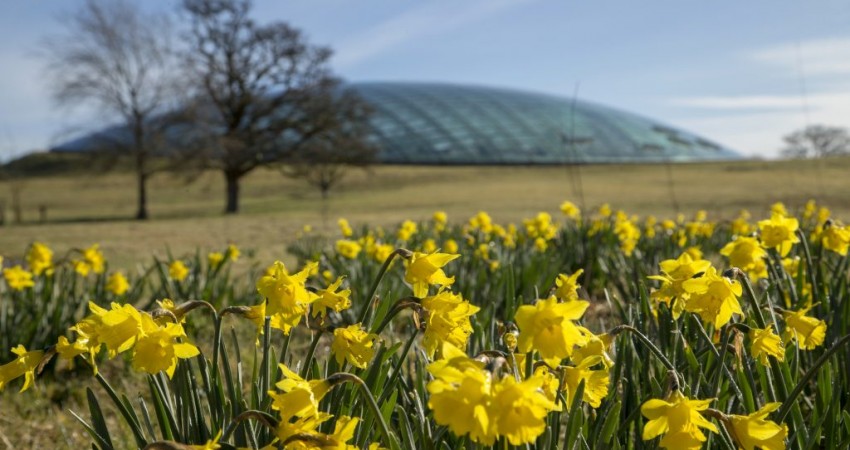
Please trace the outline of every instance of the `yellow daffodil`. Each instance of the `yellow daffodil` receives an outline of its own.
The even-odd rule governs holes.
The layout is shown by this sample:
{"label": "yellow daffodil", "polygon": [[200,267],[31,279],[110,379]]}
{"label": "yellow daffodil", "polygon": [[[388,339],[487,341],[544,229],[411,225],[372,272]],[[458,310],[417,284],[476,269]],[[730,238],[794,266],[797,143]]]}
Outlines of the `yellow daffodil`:
{"label": "yellow daffodil", "polygon": [[118,296],[123,295],[129,290],[130,286],[129,282],[124,275],[120,272],[116,272],[109,276],[106,285],[106,289]]}
{"label": "yellow daffodil", "polygon": [[24,375],[25,380],[19,392],[23,392],[30,388],[34,383],[35,377],[35,370],[40,363],[44,353],[42,350],[29,351],[22,345],[18,345],[10,350],[18,357],[16,359],[6,364],[0,366],[0,393],[4,390],[6,384],[11,381]]}
{"label": "yellow daffodil", "polygon": [[168,271],[169,275],[172,279],[176,281],[181,282],[187,278],[189,271],[185,264],[180,260],[175,260],[169,264]]}
{"label": "yellow daffodil", "polygon": [[791,251],[792,245],[799,242],[799,239],[795,233],[799,226],[797,219],[793,218],[774,212],[769,220],[758,221],[758,225],[760,230],[762,245],[766,248],[775,248],[783,258]]}
{"label": "yellow daffodil", "polygon": [[734,415],[729,416],[732,426],[733,436],[741,449],[748,450],[753,450],[757,448],[764,450],[782,450],[786,449],[785,440],[788,433],[788,427],[784,424],[780,425],[772,421],[765,419],[768,414],[780,408],[781,403],[775,402],[766,405],[754,413],[746,416]]}
{"label": "yellow daffodil", "polygon": [[573,203],[569,201],[564,201],[560,206],[560,210],[563,215],[573,220],[577,220],[580,219],[581,212],[579,208]]}
{"label": "yellow daffodil", "polygon": [[361,245],[355,241],[349,240],[338,240],[336,243],[336,247],[337,253],[346,258],[350,259],[354,259],[358,256],[362,249]]}
{"label": "yellow daffodil", "polygon": [[335,357],[338,364],[342,365],[346,360],[353,365],[361,369],[366,368],[367,363],[371,360],[374,354],[374,342],[378,337],[377,335],[364,331],[359,323],[343,328],[337,328],[334,332],[334,338],[331,347],[331,352]]}
{"label": "yellow daffodil", "polygon": [[614,231],[620,242],[620,248],[626,256],[631,256],[637,244],[640,237],[640,230],[631,219],[626,218],[616,220],[614,227]]}
{"label": "yellow daffodil", "polygon": [[130,305],[121,305],[117,303],[112,303],[109,311],[91,302],[88,306],[92,314],[83,320],[83,323],[76,326],[78,332],[83,331],[90,335],[96,335],[96,342],[106,345],[110,358],[131,349],[142,332],[142,313]]}
{"label": "yellow daffodil", "polygon": [[275,385],[281,392],[270,391],[269,395],[273,398],[272,408],[279,411],[284,422],[293,417],[310,417],[319,415],[318,404],[330,389],[330,385],[324,380],[314,380],[306,381],[291,370],[284,364],[278,365],[282,371],[283,378]]}
{"label": "yellow daffodil", "polygon": [[386,261],[395,249],[391,244],[381,244],[375,246],[373,257],[376,261],[382,264]]}
{"label": "yellow daffodil", "polygon": [[164,371],[171,378],[176,368],[178,359],[186,359],[196,356],[200,353],[197,347],[189,343],[184,342],[187,338],[182,325],[175,323],[167,323],[162,327],[154,321],[149,314],[140,314],[142,331],[137,337],[132,356],[132,365],[137,370],[152,374]]}
{"label": "yellow daffodil", "polygon": [[742,294],[742,285],[736,280],[731,280],[725,277],[718,275],[715,268],[709,267],[703,276],[684,281],[681,286],[690,296],[685,306],[687,311],[699,314],[702,319],[706,322],[714,324],[716,328],[720,328],[731,320],[733,315],[744,316],[738,299]]}
{"label": "yellow daffodil", "polygon": [[443,211],[435,211],[432,217],[434,223],[434,227],[435,231],[439,232],[443,231],[446,227],[447,223],[447,214]]}
{"label": "yellow daffodil", "polygon": [[326,318],[329,309],[338,312],[348,309],[351,305],[350,297],[351,293],[351,289],[339,290],[339,289],[345,277],[338,277],[336,281],[324,289],[317,292],[318,298],[312,305],[312,317],[319,315]]}
{"label": "yellow daffodil", "polygon": [[410,239],[413,235],[417,233],[418,229],[416,223],[410,220],[405,220],[400,226],[397,234],[397,238],[402,241],[406,241]]}
{"label": "yellow daffodil", "polygon": [[21,291],[25,289],[33,287],[35,284],[33,280],[33,274],[23,268],[19,265],[16,266],[4,269],[3,273],[6,283],[10,289],[17,291]]}
{"label": "yellow daffodil", "polygon": [[337,222],[338,226],[343,237],[350,237],[353,235],[353,231],[348,221],[344,218],[339,218]]}
{"label": "yellow daffodil", "polygon": [[693,400],[686,397],[678,391],[674,391],[666,400],[656,399],[650,399],[641,406],[641,413],[649,420],[644,426],[642,440],[649,440],[662,435],[666,435],[661,442],[661,446],[670,450],[699,448],[706,439],[700,428],[716,433],[720,432],[715,425],[703,417],[699,412],[706,410],[713,399],[701,400]]}
{"label": "yellow daffodil", "polygon": [[481,232],[484,234],[488,234],[492,231],[493,227],[492,219],[490,215],[483,211],[479,211],[476,215],[469,219],[468,223],[470,228]]}
{"label": "yellow daffodil", "polygon": [[424,318],[425,330],[423,338],[423,345],[427,354],[432,357],[437,349],[441,346],[443,342],[448,342],[459,349],[465,349],[469,336],[473,330],[470,321],[470,317],[479,311],[479,308],[471,304],[459,295],[446,290],[441,290],[437,295],[428,297],[422,300],[422,307],[427,311]]}
{"label": "yellow daffodil", "polygon": [[74,260],[73,262],[76,272],[82,276],[86,276],[91,272],[98,274],[103,273],[105,265],[105,260],[102,253],[99,249],[99,244],[95,244],[82,251],[83,260]]}
{"label": "yellow daffodil", "polygon": [[745,236],[749,234],[754,230],[753,226],[749,222],[751,215],[747,210],[741,210],[737,218],[732,221],[731,226],[731,231],[733,235],[740,236]]}
{"label": "yellow daffodil", "polygon": [[832,223],[831,225],[824,227],[824,231],[821,235],[821,239],[823,247],[842,256],[846,256],[848,252],[848,247],[850,247],[850,227],[842,226],[836,223]]}
{"label": "yellow daffodil", "polygon": [[710,267],[711,262],[702,260],[694,260],[689,253],[684,252],[675,260],[665,260],[660,263],[661,275],[654,275],[647,278],[661,281],[662,285],[659,289],[652,292],[651,298],[656,301],[665,303],[671,310],[674,318],[678,318],[681,314],[690,295],[682,286],[684,282],[693,278],[696,274],[703,273]]}
{"label": "yellow daffodil", "polygon": [[432,253],[437,251],[437,247],[436,242],[434,239],[428,238],[422,244],[421,248],[423,253]]}
{"label": "yellow daffodil", "polygon": [[52,250],[47,246],[40,242],[33,242],[27,254],[27,262],[31,271],[37,276],[43,273],[51,274],[53,269],[53,264],[52,260],[53,254]]}
{"label": "yellow daffodil", "polygon": [[240,250],[237,246],[233,244],[229,244],[227,250],[225,254],[226,256],[229,260],[234,262],[238,260],[241,254]]}
{"label": "yellow daffodil", "polygon": [[541,357],[552,367],[557,366],[562,359],[571,356],[574,346],[582,344],[587,340],[574,321],[580,319],[590,304],[586,301],[575,301],[559,303],[554,295],[545,300],[538,300],[535,305],[524,305],[519,307],[514,318],[521,332],[518,338],[518,351],[527,353],[533,349],[538,351]]}
{"label": "yellow daffodil", "polygon": [[[512,376],[506,376],[493,385],[492,402],[490,409],[491,422],[496,432],[489,435],[505,436],[510,444],[516,446],[532,443],[546,430],[547,424],[545,419],[550,411],[554,410],[554,405],[544,394],[542,390],[542,378],[533,377],[521,382],[516,381]],[[491,446],[492,442],[483,442]]]}
{"label": "yellow daffodil", "polygon": [[751,279],[767,278],[767,267],[763,259],[768,255],[766,251],[760,244],[756,238],[740,236],[733,241],[725,245],[719,252],[728,258],[731,266],[737,267],[747,272]]}
{"label": "yellow daffodil", "polygon": [[555,295],[561,301],[565,302],[578,300],[578,290],[581,286],[577,281],[578,277],[583,274],[583,269],[579,269],[571,275],[561,274],[558,275],[555,281],[556,286]]}
{"label": "yellow daffodil", "polygon": [[214,270],[218,268],[221,265],[225,258],[224,254],[220,252],[210,252],[207,257],[209,267]]}
{"label": "yellow daffodil", "polygon": [[258,292],[267,299],[266,314],[272,317],[272,321],[276,327],[288,334],[290,329],[298,324],[305,313],[309,305],[318,299],[317,295],[307,290],[305,283],[311,272],[317,268],[317,263],[309,263],[299,272],[295,274],[289,274],[282,262],[276,261],[271,268],[271,273],[260,278],[257,283]]}
{"label": "yellow daffodil", "polygon": [[428,404],[434,415],[434,419],[437,424],[448,426],[453,433],[459,436],[469,434],[473,441],[489,445],[495,442],[496,437],[492,430],[491,419],[489,409],[492,376],[490,372],[472,367],[468,367],[462,371],[451,372],[452,377],[443,378],[439,376],[427,384],[427,389],[430,394]]}
{"label": "yellow daffodil", "polygon": [[827,326],[825,321],[805,315],[811,308],[811,306],[797,311],[787,311],[783,313],[786,327],[783,338],[787,343],[793,339],[801,350],[811,350],[823,344],[825,338]]}
{"label": "yellow daffodil", "polygon": [[751,341],[751,352],[753,357],[757,359],[763,366],[769,366],[768,356],[773,356],[779,361],[783,361],[785,354],[785,348],[779,336],[774,333],[772,325],[768,325],[765,329],[752,328],[749,333]]}
{"label": "yellow daffodil", "polygon": [[438,253],[427,254],[414,252],[409,261],[404,279],[408,283],[412,285],[414,296],[421,298],[427,296],[429,285],[449,286],[454,283],[454,277],[448,277],[441,268],[461,255],[456,254]]}
{"label": "yellow daffodil", "polygon": [[566,366],[563,367],[564,375],[564,390],[567,405],[570,405],[582,380],[585,382],[582,400],[594,408],[598,408],[601,404],[602,400],[608,395],[609,387],[609,375],[607,370],[603,369],[592,370],[591,367],[602,364],[604,360],[598,356],[584,358],[576,367]]}

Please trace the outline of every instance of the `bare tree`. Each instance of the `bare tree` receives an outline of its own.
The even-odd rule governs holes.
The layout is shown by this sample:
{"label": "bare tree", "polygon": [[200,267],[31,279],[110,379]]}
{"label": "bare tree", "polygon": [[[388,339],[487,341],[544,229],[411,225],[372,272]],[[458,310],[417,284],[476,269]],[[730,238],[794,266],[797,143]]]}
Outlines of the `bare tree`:
{"label": "bare tree", "polygon": [[108,145],[99,144],[93,150],[127,151],[133,158],[137,182],[138,204],[136,219],[148,219],[147,181],[153,171],[149,160],[156,149],[156,141],[165,126],[165,111],[172,107],[179,91],[171,43],[170,25],[167,16],[145,13],[135,4],[125,0],[89,0],[62,24],[65,33],[48,38],[43,46],[53,97],[60,105],[73,106],[84,104],[97,107],[112,120],[117,116],[122,120],[118,132],[126,137]]}
{"label": "bare tree", "polygon": [[274,22],[264,25],[257,24],[249,16],[252,3],[248,0],[183,0],[183,8],[190,20],[189,49],[186,55],[192,74],[190,78],[198,82],[198,98],[194,109],[198,119],[195,129],[201,136],[202,147],[191,154],[203,158],[204,165],[222,171],[226,184],[226,213],[236,213],[239,208],[239,183],[242,178],[256,168],[288,160],[303,148],[313,138],[341,126],[344,117],[364,110],[351,104],[359,100],[350,95],[340,95],[340,81],[331,74],[328,65],[331,52],[328,48],[310,45],[300,31],[283,22]]}
{"label": "bare tree", "polygon": [[850,134],[846,128],[820,125],[812,125],[800,130],[796,131],[784,137],[786,145],[782,150],[783,156],[794,158],[816,158],[846,154],[850,153]]}
{"label": "bare tree", "polygon": [[[330,189],[341,181],[349,168],[356,167],[364,168],[375,161],[378,149],[366,136],[368,123],[366,119],[372,111],[356,97],[348,101],[339,102],[346,107],[339,109],[340,126],[314,137],[305,143],[302,149],[281,166],[282,173],[290,177],[303,179],[320,190],[323,200],[328,197]],[[348,92],[342,95],[353,95]]]}

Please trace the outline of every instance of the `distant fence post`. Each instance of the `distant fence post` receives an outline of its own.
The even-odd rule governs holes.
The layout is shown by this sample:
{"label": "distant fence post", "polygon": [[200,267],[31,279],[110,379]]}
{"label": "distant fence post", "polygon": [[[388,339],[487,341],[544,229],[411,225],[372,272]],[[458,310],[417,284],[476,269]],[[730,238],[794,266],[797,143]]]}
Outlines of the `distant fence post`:
{"label": "distant fence post", "polygon": [[40,204],[38,208],[39,212],[39,222],[43,224],[47,222],[47,206],[43,204]]}
{"label": "distant fence post", "polygon": [[0,226],[6,225],[5,224],[5,212],[6,208],[5,199],[0,199]]}

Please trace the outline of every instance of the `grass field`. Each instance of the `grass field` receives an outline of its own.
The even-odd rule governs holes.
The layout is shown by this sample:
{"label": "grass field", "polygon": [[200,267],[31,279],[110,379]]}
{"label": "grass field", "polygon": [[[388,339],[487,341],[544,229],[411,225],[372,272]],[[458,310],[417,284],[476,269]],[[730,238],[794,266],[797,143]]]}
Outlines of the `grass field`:
{"label": "grass field", "polygon": [[[354,224],[392,225],[406,219],[424,219],[436,210],[446,210],[451,221],[464,221],[479,210],[487,210],[496,220],[517,222],[540,211],[556,212],[559,204],[566,199],[593,209],[605,202],[631,213],[664,217],[706,209],[712,218],[730,218],[746,207],[756,215],[763,213],[771,202],[782,201],[794,209],[812,197],[833,209],[837,217],[850,216],[850,158],[813,161],[759,161],[666,165],[606,165],[578,167],[377,167],[368,172],[352,172],[323,204],[317,190],[300,181],[283,178],[277,171],[260,170],[246,177],[242,186],[242,213],[236,216],[223,216],[223,183],[219,173],[206,173],[191,182],[178,175],[165,173],[154,176],[150,185],[150,210],[154,220],[142,223],[127,219],[136,211],[133,178],[129,173],[119,173],[31,178],[16,182],[21,194],[23,224],[0,226],[0,255],[19,258],[30,241],[43,240],[61,252],[99,242],[113,265],[125,266],[152,252],[164,253],[167,248],[178,254],[201,249],[220,248],[230,241],[244,248],[255,249],[261,262],[285,257],[285,247],[305,224],[330,232],[335,230],[336,218],[345,217]],[[5,199],[7,223],[11,220],[9,183],[0,183],[0,200]],[[48,220],[40,224],[39,209],[45,206]]]}

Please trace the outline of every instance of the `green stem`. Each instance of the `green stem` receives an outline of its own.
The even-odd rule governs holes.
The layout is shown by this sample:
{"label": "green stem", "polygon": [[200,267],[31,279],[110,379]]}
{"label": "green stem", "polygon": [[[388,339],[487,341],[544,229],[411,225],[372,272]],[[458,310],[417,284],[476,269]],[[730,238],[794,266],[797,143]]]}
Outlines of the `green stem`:
{"label": "green stem", "polygon": [[305,379],[306,379],[310,369],[315,352],[324,330],[319,328],[313,336],[313,339],[309,348],[305,363],[302,368],[300,376]]}
{"label": "green stem", "polygon": [[805,234],[801,229],[797,229],[796,233],[800,239],[803,248],[807,266],[806,270],[811,286],[812,302],[813,304],[820,303],[820,293],[818,288],[818,284],[816,284],[815,268]]}
{"label": "green stem", "polygon": [[396,255],[402,255],[406,257],[410,252],[405,249],[396,249],[389,255],[381,267],[378,274],[371,287],[368,295],[366,298],[366,302],[359,321],[361,323],[365,323],[369,310],[372,299],[377,291],[379,284]]}
{"label": "green stem", "polygon": [[808,382],[815,376],[818,369],[841,347],[848,342],[850,342],[850,333],[839,339],[834,345],[821,356],[805,374],[792,391],[782,405],[777,415],[778,422],[782,422],[791,409],[796,403],[796,399],[802,392]]}
{"label": "green stem", "polygon": [[130,412],[127,410],[126,406],[119,398],[114,390],[105,378],[98,372],[95,377],[105,390],[122,415],[132,431],[138,447],[142,448],[147,444],[142,433]]}
{"label": "green stem", "polygon": [[273,432],[276,431],[278,424],[278,420],[270,414],[256,410],[249,410],[243,412],[234,418],[228,425],[223,432],[219,442],[226,442],[228,441],[238,425],[243,421],[250,419],[255,419],[264,425]]}
{"label": "green stem", "polygon": [[374,397],[363,380],[355,375],[350,373],[337,373],[326,379],[332,386],[337,383],[349,381],[358,385],[362,395],[366,400],[380,427],[382,433],[385,439],[384,443],[388,446],[390,450],[397,450],[400,448],[398,443],[395,438],[391,433],[388,426]]}
{"label": "green stem", "polygon": [[394,385],[396,380],[400,374],[401,366],[405,360],[409,351],[413,344],[418,333],[418,330],[414,330],[411,336],[408,340],[400,356],[398,361],[393,368],[393,373],[385,385],[389,388],[385,388],[377,402],[379,405],[384,403],[392,391],[391,387]]}
{"label": "green stem", "polygon": [[400,299],[395,303],[379,325],[372,330],[371,332],[375,334],[380,334],[396,315],[408,307],[415,307],[420,305],[418,297],[406,297],[401,299]]}
{"label": "green stem", "polygon": [[622,331],[629,331],[635,335],[662,363],[668,370],[674,372],[678,377],[678,372],[675,367],[666,357],[657,346],[653,343],[643,334],[635,328],[629,325],[620,325],[611,330],[609,334],[613,336]]}

